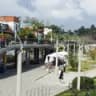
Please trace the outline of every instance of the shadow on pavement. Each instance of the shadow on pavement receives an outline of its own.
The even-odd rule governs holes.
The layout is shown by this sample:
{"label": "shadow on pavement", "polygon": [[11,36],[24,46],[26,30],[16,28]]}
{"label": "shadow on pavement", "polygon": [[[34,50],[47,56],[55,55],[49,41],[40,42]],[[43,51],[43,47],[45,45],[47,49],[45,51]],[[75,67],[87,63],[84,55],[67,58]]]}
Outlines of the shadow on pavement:
{"label": "shadow on pavement", "polygon": [[[0,74],[0,79],[9,78],[11,76],[15,76],[17,73],[17,69],[15,68],[6,68],[6,71],[1,73]],[[28,71],[39,67],[43,65],[44,64],[31,64],[27,65],[23,65],[22,70],[23,73]]]}

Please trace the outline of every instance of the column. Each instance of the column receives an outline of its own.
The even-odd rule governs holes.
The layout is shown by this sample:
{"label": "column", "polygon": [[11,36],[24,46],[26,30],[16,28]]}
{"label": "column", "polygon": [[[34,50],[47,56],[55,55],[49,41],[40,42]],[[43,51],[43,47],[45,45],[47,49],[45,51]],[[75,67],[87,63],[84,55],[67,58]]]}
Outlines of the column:
{"label": "column", "polygon": [[35,62],[33,63],[38,64],[39,62],[39,48],[34,48],[34,60]]}
{"label": "column", "polygon": [[80,79],[81,67],[81,56],[82,52],[80,51],[82,51],[82,47],[79,43],[78,54],[78,70],[77,83],[77,90],[80,90]]}
{"label": "column", "polygon": [[74,57],[75,55],[75,51],[76,53],[75,47],[76,49],[75,45],[75,41],[74,43],[74,49],[73,47],[74,51]]}
{"label": "column", "polygon": [[6,52],[4,52],[3,55],[2,60],[3,58],[2,67],[2,72],[5,72],[6,68],[7,59],[6,54]]}
{"label": "column", "polygon": [[15,62],[13,63],[15,63],[14,67],[17,68],[17,59],[18,51],[19,50],[15,49]]}
{"label": "column", "polygon": [[26,61],[26,65],[29,65],[30,63],[30,51],[28,50],[26,50],[26,56],[25,54],[26,58],[25,56]]}

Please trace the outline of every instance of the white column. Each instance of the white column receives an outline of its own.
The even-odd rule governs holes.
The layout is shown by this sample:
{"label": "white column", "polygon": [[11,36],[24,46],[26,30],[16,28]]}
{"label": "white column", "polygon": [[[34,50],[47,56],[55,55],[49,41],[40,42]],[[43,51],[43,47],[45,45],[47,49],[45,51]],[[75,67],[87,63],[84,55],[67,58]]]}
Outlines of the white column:
{"label": "white column", "polygon": [[80,77],[81,65],[81,52],[80,48],[81,50],[81,45],[79,43],[78,54],[78,71],[77,84],[77,90],[80,90]]}
{"label": "white column", "polygon": [[68,54],[69,52],[69,42],[68,40],[67,49]]}
{"label": "white column", "polygon": [[51,32],[51,43],[53,40],[52,29]]}
{"label": "white column", "polygon": [[23,96],[21,95],[22,91],[22,75],[21,77],[22,73],[22,50],[20,50],[19,54],[18,52],[17,63],[17,81],[16,92],[16,96]]}
{"label": "white column", "polygon": [[75,47],[75,42],[74,45],[74,57],[75,55],[75,50],[76,52]]}
{"label": "white column", "polygon": [[68,59],[67,64],[69,64],[69,50],[70,52],[69,47],[69,42],[68,40],[67,49],[68,55]]}
{"label": "white column", "polygon": [[17,34],[16,36],[16,30],[14,28],[14,38],[16,42],[16,38]]}
{"label": "white column", "polygon": [[55,70],[56,74],[58,70],[58,53],[57,55],[58,49],[58,38],[56,41],[56,61]]}

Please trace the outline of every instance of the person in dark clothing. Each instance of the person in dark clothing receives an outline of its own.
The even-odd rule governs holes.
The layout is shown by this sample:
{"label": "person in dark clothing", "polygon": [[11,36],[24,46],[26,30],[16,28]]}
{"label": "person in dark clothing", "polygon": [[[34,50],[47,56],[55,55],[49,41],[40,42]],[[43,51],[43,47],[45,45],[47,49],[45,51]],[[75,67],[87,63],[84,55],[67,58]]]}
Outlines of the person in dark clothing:
{"label": "person in dark clothing", "polygon": [[61,70],[59,77],[60,80],[63,80],[63,70]]}

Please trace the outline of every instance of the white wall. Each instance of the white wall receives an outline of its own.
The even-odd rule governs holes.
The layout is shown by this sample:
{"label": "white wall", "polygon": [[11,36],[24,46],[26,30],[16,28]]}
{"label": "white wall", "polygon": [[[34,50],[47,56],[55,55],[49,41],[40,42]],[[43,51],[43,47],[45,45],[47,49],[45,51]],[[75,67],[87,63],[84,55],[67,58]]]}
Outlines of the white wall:
{"label": "white wall", "polygon": [[50,32],[52,32],[52,29],[48,28],[44,28],[44,35],[46,35]]}
{"label": "white wall", "polygon": [[[16,30],[16,25],[19,26],[19,23],[15,22],[8,22],[0,21],[0,23],[7,24],[8,24],[12,31],[15,32]],[[19,29],[18,28],[18,30],[19,30]]]}

